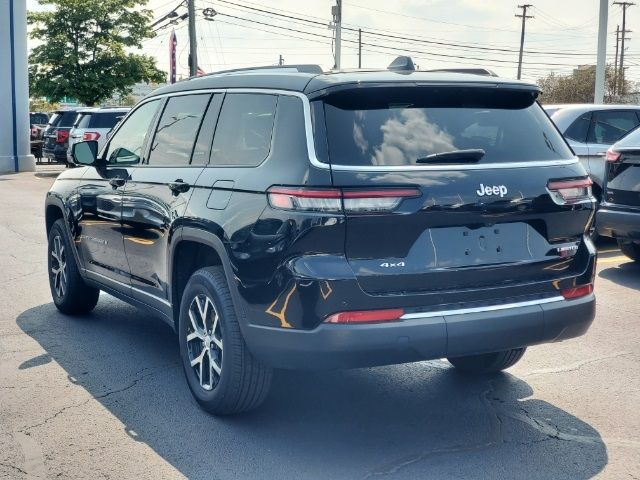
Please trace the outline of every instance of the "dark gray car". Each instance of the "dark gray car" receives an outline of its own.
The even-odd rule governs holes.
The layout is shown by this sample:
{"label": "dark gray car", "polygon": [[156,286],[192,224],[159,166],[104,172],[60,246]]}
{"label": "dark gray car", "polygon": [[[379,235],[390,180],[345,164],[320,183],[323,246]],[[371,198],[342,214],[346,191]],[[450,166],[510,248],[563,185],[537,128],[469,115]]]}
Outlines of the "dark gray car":
{"label": "dark gray car", "polygon": [[615,237],[623,253],[635,261],[640,261],[640,128],[637,128],[611,147],[606,155],[605,179],[602,203],[597,215],[597,229],[600,234]]}

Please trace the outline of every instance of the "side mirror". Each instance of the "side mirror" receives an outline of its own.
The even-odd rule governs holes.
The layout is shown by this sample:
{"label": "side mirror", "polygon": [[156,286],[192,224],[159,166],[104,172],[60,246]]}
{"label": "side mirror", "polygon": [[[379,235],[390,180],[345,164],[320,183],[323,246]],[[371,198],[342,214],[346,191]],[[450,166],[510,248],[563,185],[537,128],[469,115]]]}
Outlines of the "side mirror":
{"label": "side mirror", "polygon": [[72,155],[74,162],[78,165],[85,165],[90,166],[96,164],[98,145],[98,141],[84,141],[73,144],[72,149]]}

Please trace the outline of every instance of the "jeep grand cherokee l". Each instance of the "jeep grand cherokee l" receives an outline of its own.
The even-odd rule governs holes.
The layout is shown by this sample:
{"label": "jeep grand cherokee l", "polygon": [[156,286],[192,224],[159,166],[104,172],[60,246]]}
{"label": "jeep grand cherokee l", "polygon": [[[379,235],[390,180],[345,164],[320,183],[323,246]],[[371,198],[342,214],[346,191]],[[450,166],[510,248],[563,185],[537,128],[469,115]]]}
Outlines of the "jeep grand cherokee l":
{"label": "jeep grand cherokee l", "polygon": [[596,252],[588,234],[596,204],[586,172],[537,102],[538,86],[490,77],[451,72],[383,71],[322,73],[318,67],[306,66],[232,72],[198,77],[159,89],[143,100],[124,118],[100,153],[93,142],[78,142],[73,149],[75,163],[86,166],[61,173],[45,199],[51,293],[60,312],[85,315],[95,307],[101,290],[154,313],[176,329],[187,383],[201,407],[218,415],[255,408],[266,397],[273,368],[313,369],[362,367],[444,358],[463,371],[485,373],[508,368],[521,358],[527,346],[583,335],[595,316],[593,286]]}

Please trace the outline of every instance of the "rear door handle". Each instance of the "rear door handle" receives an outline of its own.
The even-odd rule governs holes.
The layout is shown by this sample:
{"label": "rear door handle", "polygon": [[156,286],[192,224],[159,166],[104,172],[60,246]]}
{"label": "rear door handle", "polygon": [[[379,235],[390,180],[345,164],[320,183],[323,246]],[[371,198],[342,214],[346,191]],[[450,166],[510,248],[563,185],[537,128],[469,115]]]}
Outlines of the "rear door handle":
{"label": "rear door handle", "polygon": [[168,185],[169,189],[175,194],[184,193],[186,192],[190,189],[190,185],[182,180],[183,179],[178,179],[173,182],[170,182]]}
{"label": "rear door handle", "polygon": [[125,179],[119,178],[113,178],[109,180],[110,185],[115,189],[116,189],[125,185],[126,181]]}

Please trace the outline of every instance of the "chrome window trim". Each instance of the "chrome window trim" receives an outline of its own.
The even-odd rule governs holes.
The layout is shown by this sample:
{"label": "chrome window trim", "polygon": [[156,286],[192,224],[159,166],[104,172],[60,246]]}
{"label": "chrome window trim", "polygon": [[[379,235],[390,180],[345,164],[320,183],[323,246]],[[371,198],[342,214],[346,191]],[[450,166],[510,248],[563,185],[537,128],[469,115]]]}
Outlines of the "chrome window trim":
{"label": "chrome window trim", "polygon": [[307,95],[301,92],[280,89],[258,88],[216,88],[212,89],[202,89],[186,90],[155,95],[146,98],[137,104],[121,122],[119,126],[123,125],[130,114],[142,104],[155,99],[177,96],[206,93],[254,93],[292,96],[302,99],[306,141],[310,164],[317,168],[337,171],[374,172],[385,172],[402,171],[406,172],[417,171],[443,171],[484,170],[511,168],[524,168],[565,166],[579,164],[577,155],[570,159],[494,163],[459,165],[429,165],[367,166],[331,165],[320,161],[316,155],[311,113],[310,101]]}
{"label": "chrome window trim", "polygon": [[506,162],[498,163],[458,165],[421,165],[379,166],[365,166],[331,165],[333,171],[369,171],[376,172],[401,171],[405,172],[418,171],[450,171],[473,170],[485,170],[511,168],[544,167],[550,167],[572,165],[579,163],[578,157],[571,159],[567,159],[547,161]]}
{"label": "chrome window trim", "polygon": [[425,312],[411,313],[405,314],[399,318],[402,320],[417,319],[422,319],[435,317],[487,312],[505,310],[516,308],[546,304],[565,301],[564,297],[559,296],[549,298],[527,301],[503,304],[480,307]]}

